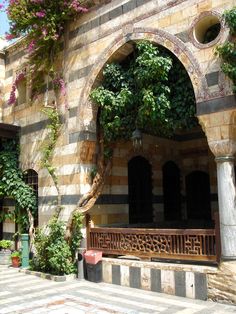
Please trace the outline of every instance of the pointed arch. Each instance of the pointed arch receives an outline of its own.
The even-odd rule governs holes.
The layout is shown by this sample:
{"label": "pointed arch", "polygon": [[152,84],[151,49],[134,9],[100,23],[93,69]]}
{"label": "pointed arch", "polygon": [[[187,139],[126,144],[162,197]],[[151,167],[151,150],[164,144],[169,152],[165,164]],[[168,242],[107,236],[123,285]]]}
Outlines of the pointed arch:
{"label": "pointed arch", "polygon": [[111,60],[112,56],[120,50],[123,46],[129,42],[141,40],[148,40],[164,47],[174,54],[179,60],[185,68],[189,76],[192,83],[195,95],[196,102],[201,102],[206,98],[207,90],[207,86],[206,79],[200,68],[200,66],[197,60],[192,53],[186,46],[182,41],[175,36],[163,30],[150,28],[133,28],[132,33],[125,33],[121,35],[114,39],[112,43],[104,50],[102,54],[98,56],[97,62],[95,62],[93,66],[88,75],[88,79],[82,93],[80,103],[77,114],[79,120],[79,112],[81,108],[88,107],[92,107],[89,101],[89,96],[92,89],[96,84],[99,79],[99,75],[105,64]]}

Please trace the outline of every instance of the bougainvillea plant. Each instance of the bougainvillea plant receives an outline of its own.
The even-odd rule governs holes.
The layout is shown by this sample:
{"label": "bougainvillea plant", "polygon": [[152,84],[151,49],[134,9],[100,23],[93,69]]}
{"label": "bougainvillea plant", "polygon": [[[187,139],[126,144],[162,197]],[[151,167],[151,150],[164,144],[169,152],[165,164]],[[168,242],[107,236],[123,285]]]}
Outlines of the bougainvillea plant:
{"label": "bougainvillea plant", "polygon": [[223,15],[225,19],[227,27],[228,26],[229,27],[230,35],[227,41],[223,44],[217,47],[216,52],[220,57],[222,61],[221,66],[222,71],[230,78],[233,83],[233,92],[236,93],[236,7],[235,7],[230,10],[225,11]]}
{"label": "bougainvillea plant", "polygon": [[12,105],[16,103],[17,100],[16,95],[17,86],[20,82],[26,78],[26,73],[25,69],[23,70],[18,72],[12,85],[9,99],[8,100],[8,105]]}
{"label": "bougainvillea plant", "polygon": [[[42,91],[42,87],[45,83],[43,80],[45,76],[50,77],[54,90],[60,88],[61,92],[65,94],[65,85],[61,71],[61,65],[55,66],[62,41],[61,41],[67,21],[72,20],[76,17],[77,14],[87,12],[87,8],[82,5],[86,1],[73,0],[9,0],[6,10],[10,23],[10,28],[9,33],[5,35],[8,40],[25,36],[25,42],[29,56],[30,66],[29,70],[30,74],[30,80],[34,83],[34,78],[35,80],[40,72],[41,84],[38,84],[38,93]],[[5,5],[8,3],[5,0]]]}

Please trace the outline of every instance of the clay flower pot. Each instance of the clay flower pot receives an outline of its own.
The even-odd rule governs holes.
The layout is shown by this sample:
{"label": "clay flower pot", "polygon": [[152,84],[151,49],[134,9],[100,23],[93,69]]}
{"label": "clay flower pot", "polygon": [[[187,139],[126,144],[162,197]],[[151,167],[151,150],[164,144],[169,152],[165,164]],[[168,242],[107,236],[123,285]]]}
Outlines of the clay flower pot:
{"label": "clay flower pot", "polygon": [[12,265],[14,267],[19,267],[21,263],[20,252],[16,251],[17,252],[13,252],[11,255]]}

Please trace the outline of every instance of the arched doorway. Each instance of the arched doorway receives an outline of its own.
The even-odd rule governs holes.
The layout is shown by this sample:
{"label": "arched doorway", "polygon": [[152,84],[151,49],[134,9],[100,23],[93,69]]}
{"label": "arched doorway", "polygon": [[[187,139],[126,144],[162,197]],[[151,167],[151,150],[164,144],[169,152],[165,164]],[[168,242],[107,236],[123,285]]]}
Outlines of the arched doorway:
{"label": "arched doorway", "polygon": [[128,195],[129,203],[129,223],[149,223],[153,221],[152,196],[152,169],[150,164],[144,157],[138,156],[131,159],[128,163],[128,183],[129,197]]}
{"label": "arched doorway", "polygon": [[209,174],[202,171],[195,171],[186,176],[186,195],[187,213],[188,219],[211,220],[211,210],[210,187],[210,183]]}
{"label": "arched doorway", "polygon": [[180,181],[180,171],[177,165],[172,161],[167,161],[162,168],[163,178],[163,193],[164,213],[164,217],[166,221],[176,220],[180,220],[181,218],[181,204]]}

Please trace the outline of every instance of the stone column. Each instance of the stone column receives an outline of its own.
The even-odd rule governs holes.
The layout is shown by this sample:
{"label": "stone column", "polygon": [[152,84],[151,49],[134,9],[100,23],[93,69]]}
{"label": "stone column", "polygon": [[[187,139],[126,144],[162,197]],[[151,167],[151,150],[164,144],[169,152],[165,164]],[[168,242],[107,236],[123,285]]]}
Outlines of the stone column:
{"label": "stone column", "polygon": [[198,117],[207,137],[209,147],[213,154],[214,154],[217,166],[217,177],[218,199],[221,241],[222,260],[236,260],[236,198],[235,183],[234,162],[234,158],[236,151],[236,109],[226,111],[214,113]]}
{"label": "stone column", "polygon": [[215,158],[217,165],[218,198],[219,206],[220,222],[221,242],[222,258],[225,259],[236,259],[236,196],[235,183],[234,160],[234,156],[221,156]]}

